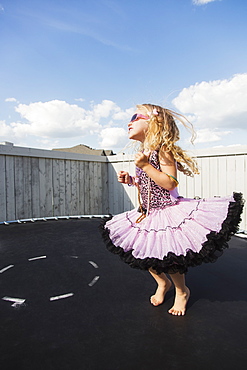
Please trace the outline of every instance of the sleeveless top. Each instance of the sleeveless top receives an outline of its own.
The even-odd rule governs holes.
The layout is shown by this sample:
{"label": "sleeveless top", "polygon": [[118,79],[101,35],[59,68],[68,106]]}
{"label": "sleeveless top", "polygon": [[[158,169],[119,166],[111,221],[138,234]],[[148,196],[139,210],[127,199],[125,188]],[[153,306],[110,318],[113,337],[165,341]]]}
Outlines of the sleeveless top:
{"label": "sleeveless top", "polygon": [[[136,170],[136,174],[138,178],[138,184],[142,200],[142,206],[145,210],[150,209],[162,209],[166,207],[177,203],[178,193],[176,187],[172,192],[158,185],[150,178],[148,176],[143,170],[137,167]],[[161,171],[158,155],[158,151],[152,151],[149,158],[149,163],[155,168],[160,171]],[[149,202],[149,207],[147,206]]]}

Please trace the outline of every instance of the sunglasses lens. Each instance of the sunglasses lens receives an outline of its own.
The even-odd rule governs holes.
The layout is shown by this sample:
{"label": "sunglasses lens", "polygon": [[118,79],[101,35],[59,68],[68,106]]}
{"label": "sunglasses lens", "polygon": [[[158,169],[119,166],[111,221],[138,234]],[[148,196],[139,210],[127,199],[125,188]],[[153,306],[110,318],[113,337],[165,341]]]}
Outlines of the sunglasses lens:
{"label": "sunglasses lens", "polygon": [[137,114],[134,114],[131,119],[130,122],[134,122],[136,120],[137,116]]}

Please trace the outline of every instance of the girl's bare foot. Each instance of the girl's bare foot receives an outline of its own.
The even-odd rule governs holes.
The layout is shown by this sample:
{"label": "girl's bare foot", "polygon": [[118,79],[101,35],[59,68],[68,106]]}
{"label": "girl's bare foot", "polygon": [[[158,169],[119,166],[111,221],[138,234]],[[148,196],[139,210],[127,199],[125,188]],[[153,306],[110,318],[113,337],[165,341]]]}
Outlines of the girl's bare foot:
{"label": "girl's bare foot", "polygon": [[150,302],[155,306],[161,305],[164,301],[165,296],[166,294],[170,289],[172,285],[171,281],[168,279],[167,278],[166,283],[162,284],[159,284],[156,291],[154,295],[150,297]]}
{"label": "girl's bare foot", "polygon": [[173,315],[181,316],[185,315],[187,303],[190,296],[190,291],[188,287],[186,287],[184,292],[178,291],[176,291],[176,294],[174,304],[173,306],[168,312]]}

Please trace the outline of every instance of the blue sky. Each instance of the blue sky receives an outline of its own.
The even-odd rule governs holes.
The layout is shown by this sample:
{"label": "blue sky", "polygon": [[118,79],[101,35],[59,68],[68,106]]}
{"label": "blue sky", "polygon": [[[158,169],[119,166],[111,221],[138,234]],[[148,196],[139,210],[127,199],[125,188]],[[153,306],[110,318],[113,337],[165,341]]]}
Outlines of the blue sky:
{"label": "blue sky", "polygon": [[[198,134],[196,148],[246,144],[247,134],[247,21],[247,0],[155,0],[151,1],[129,0],[0,0],[0,141],[11,141],[16,145],[48,149],[83,144],[96,148],[104,147],[117,151],[125,146],[128,140],[126,126],[135,105],[148,102],[165,106],[185,114],[193,124]],[[182,129],[181,145],[189,148],[187,135]]]}

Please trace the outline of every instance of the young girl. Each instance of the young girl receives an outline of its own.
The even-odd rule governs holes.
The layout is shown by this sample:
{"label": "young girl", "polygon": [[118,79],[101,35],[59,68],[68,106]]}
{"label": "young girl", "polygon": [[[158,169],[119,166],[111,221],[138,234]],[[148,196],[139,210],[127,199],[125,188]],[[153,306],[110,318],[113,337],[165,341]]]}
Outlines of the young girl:
{"label": "young girl", "polygon": [[[150,300],[152,305],[157,306],[163,303],[165,296],[174,283],[175,291],[174,305],[168,312],[173,315],[184,315],[191,290],[185,284],[185,274],[190,266],[196,266],[204,262],[214,262],[226,247],[231,235],[237,231],[243,206],[242,195],[235,193],[229,197],[206,199],[191,199],[179,197],[177,189],[177,170],[181,171],[190,176],[198,172],[196,162],[185,153],[180,147],[174,144],[179,140],[179,130],[174,120],[178,120],[186,126],[181,115],[159,106],[148,104],[139,105],[128,125],[129,138],[141,142],[141,147],[135,158],[136,176],[132,177],[125,171],[118,172],[118,181],[125,184],[137,186],[139,194],[140,208],[114,216],[103,225],[103,235],[108,248],[112,252],[117,254],[132,267],[149,271],[157,283],[157,290]],[[170,278],[165,274],[169,274]]]}

